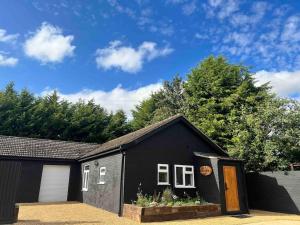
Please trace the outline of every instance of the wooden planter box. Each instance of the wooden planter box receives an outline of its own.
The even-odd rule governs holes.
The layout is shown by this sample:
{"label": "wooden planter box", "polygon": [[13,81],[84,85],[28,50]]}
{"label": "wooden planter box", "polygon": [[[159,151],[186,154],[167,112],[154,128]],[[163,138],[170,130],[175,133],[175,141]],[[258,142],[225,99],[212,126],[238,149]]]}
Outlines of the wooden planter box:
{"label": "wooden planter box", "polygon": [[123,211],[123,216],[138,222],[155,222],[173,220],[189,219],[196,218],[200,218],[212,216],[216,216],[221,215],[221,209],[219,204],[210,204],[190,206],[179,206],[145,207],[141,207],[131,204],[124,204]]}

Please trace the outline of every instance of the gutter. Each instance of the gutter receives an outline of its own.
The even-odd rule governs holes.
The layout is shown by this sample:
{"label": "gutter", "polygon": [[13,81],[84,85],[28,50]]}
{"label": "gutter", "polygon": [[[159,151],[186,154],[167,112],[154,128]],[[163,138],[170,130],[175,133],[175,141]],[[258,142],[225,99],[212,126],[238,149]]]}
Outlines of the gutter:
{"label": "gutter", "polygon": [[124,185],[125,181],[124,183],[125,173],[125,164],[126,154],[123,150],[122,152],[122,148],[120,148],[120,153],[122,154],[121,169],[120,187],[120,191],[119,204],[119,209],[118,216],[121,217],[123,212],[124,195]]}

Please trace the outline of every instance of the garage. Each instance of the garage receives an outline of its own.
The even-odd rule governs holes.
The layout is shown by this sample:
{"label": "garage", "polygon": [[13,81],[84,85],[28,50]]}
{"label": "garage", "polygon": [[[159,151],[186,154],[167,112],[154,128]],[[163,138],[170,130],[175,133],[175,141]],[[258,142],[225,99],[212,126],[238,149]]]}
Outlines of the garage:
{"label": "garage", "polygon": [[39,197],[39,202],[52,202],[67,201],[68,195],[69,180],[70,172],[70,166],[66,165],[44,165],[43,168],[40,188]]}

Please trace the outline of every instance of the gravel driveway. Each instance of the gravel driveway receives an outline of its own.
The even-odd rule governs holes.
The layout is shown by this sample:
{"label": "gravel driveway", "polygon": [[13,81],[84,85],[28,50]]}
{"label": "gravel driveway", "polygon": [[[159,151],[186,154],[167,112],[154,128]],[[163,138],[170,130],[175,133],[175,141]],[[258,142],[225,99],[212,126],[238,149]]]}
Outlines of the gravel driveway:
{"label": "gravel driveway", "polygon": [[[117,225],[133,225],[138,223],[132,221],[118,216],[114,214],[85,204],[72,202],[68,203],[44,204],[24,204],[20,206],[19,217],[19,222],[16,224],[58,225],[69,224],[80,225],[78,224],[89,225],[97,224],[104,225],[108,224]],[[146,223],[153,225],[159,224],[182,225],[230,225],[248,224],[255,225],[300,225],[300,216],[287,214],[275,213],[253,210],[248,218],[237,218],[230,216],[222,216],[210,218],[179,221],[175,221],[158,223]]]}

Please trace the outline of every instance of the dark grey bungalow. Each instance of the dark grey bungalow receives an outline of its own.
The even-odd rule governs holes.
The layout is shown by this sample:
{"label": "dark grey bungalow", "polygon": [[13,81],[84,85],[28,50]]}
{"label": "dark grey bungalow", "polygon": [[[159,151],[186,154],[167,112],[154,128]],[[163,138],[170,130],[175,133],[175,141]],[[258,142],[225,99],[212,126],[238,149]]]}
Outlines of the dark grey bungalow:
{"label": "dark grey bungalow", "polygon": [[182,116],[178,115],[105,143],[101,145],[27,138],[0,136],[0,153],[1,159],[0,164],[6,162],[17,162],[22,166],[16,198],[16,202],[79,201],[117,213],[121,214],[123,203],[130,203],[136,199],[137,190],[140,185],[144,193],[153,194],[154,191],[158,192],[167,187],[172,188],[175,193],[180,196],[185,192],[192,196],[198,192],[206,201],[221,204],[223,213],[239,213],[248,211],[243,162],[228,157],[227,153],[196,128]]}

